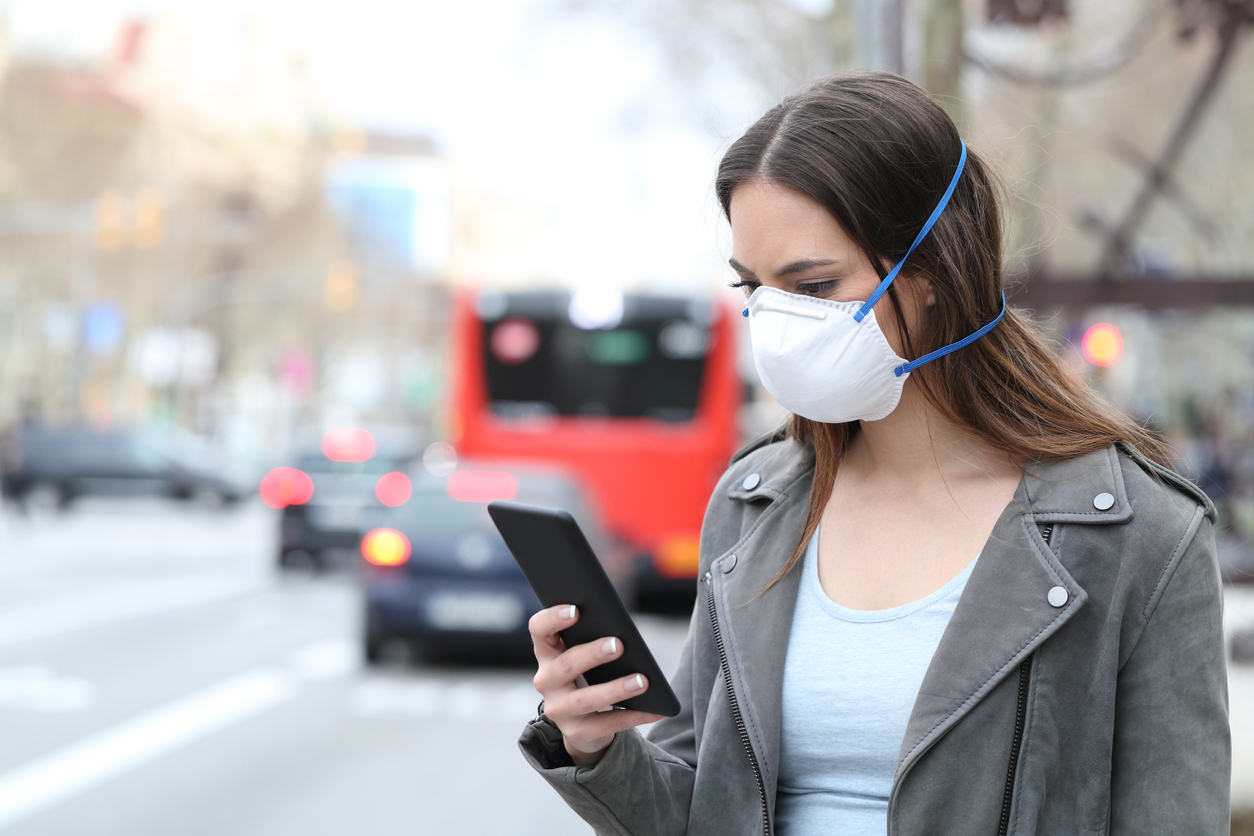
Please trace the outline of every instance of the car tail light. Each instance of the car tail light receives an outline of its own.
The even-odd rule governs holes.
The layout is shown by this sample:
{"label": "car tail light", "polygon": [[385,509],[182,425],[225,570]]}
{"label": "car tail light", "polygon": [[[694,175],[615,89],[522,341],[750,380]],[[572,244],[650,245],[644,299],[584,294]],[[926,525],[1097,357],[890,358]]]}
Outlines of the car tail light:
{"label": "car tail light", "polygon": [[405,563],[411,555],[411,545],[407,537],[400,532],[389,528],[378,528],[367,533],[362,540],[361,550],[364,557],[369,563],[380,566],[395,566]]}
{"label": "car tail light", "polygon": [[445,482],[446,494],[456,501],[482,503],[498,500],[513,500],[518,494],[518,482],[514,475],[508,472],[499,471],[460,470],[451,474]]}
{"label": "car tail light", "polygon": [[292,505],[299,505],[309,502],[314,493],[314,485],[312,480],[305,472],[289,467],[280,467],[272,470],[262,479],[259,489],[260,499],[270,507],[279,509]]}
{"label": "car tail light", "polygon": [[365,429],[351,428],[331,429],[323,435],[320,447],[323,454],[330,460],[336,462],[361,462],[369,460],[376,452],[376,442],[372,434]]}
{"label": "car tail light", "polygon": [[375,492],[376,496],[381,503],[390,507],[396,507],[404,504],[411,497],[412,487],[410,480],[405,474],[398,472],[391,472],[380,477],[376,485]]}
{"label": "car tail light", "polygon": [[664,577],[683,578],[696,576],[699,563],[699,541],[697,537],[689,535],[680,535],[666,538],[654,549],[653,564],[658,573]]}

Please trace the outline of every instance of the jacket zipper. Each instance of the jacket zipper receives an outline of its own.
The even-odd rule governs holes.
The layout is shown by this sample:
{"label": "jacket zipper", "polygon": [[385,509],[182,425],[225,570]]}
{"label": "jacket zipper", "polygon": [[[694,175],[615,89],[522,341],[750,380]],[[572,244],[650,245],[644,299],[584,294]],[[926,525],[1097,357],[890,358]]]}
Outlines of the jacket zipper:
{"label": "jacket zipper", "polygon": [[1020,667],[1017,709],[1013,738],[998,836],[1007,836],[1013,799],[1013,791],[1025,723],[1032,657],[1030,654]]}
{"label": "jacket zipper", "polygon": [[[1013,792],[1023,733],[1026,721],[1026,715],[1032,658],[1030,654],[1021,665],[1020,671],[1015,726],[1009,762],[1006,786],[1004,795],[998,836],[1007,836],[1013,799]],[[1041,535],[1048,546],[1054,527],[1054,525],[1041,526]]]}
{"label": "jacket zipper", "polygon": [[770,827],[765,786],[760,767],[752,746],[738,701],[734,691],[727,654],[718,620],[713,590],[712,573],[706,572],[705,579],[708,596],[708,607],[721,666],[725,680],[733,717],[739,736],[747,754],[757,786],[761,805],[763,832],[764,836],[770,836]]}

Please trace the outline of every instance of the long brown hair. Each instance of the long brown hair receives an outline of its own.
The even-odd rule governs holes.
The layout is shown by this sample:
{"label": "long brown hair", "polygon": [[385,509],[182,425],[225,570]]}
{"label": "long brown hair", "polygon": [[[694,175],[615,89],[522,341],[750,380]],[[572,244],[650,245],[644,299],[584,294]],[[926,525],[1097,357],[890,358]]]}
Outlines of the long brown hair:
{"label": "long brown hair", "polygon": [[[877,72],[828,77],[777,104],[728,149],[719,166],[715,192],[728,219],[733,191],[745,181],[767,181],[800,191],[823,204],[884,278],[890,265],[902,258],[953,177],[961,151],[959,132],[943,109],[923,90],[900,76]],[[1066,370],[1054,346],[1027,315],[1009,306],[1001,323],[980,340],[925,365],[911,374],[929,404],[949,421],[997,449],[1023,459],[1070,459],[1126,440],[1155,462],[1169,466],[1169,454],[1160,439],[1102,400],[1082,379]],[[909,360],[965,337],[995,318],[1001,309],[1004,281],[1000,184],[978,154],[969,150],[966,165],[947,207],[903,268],[902,277],[925,277],[934,289],[936,303],[927,308],[918,334],[910,334],[894,282],[887,291]],[[776,581],[800,561],[831,495],[838,467],[859,424],[826,424],[793,415],[789,434],[815,448],[816,468],[804,533]]]}

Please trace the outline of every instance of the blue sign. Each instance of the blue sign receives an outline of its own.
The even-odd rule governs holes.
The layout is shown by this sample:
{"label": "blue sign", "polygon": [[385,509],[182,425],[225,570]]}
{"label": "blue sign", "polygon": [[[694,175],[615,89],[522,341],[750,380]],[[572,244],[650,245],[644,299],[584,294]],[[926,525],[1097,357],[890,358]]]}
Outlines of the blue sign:
{"label": "blue sign", "polygon": [[423,271],[438,272],[444,268],[451,239],[450,185],[442,163],[432,159],[353,158],[337,161],[328,172],[326,186],[327,202],[345,221],[360,256],[376,258]]}
{"label": "blue sign", "polygon": [[120,347],[125,331],[125,317],[120,307],[113,302],[99,301],[88,306],[84,311],[82,319],[83,337],[86,348],[91,354],[104,355],[113,353]]}

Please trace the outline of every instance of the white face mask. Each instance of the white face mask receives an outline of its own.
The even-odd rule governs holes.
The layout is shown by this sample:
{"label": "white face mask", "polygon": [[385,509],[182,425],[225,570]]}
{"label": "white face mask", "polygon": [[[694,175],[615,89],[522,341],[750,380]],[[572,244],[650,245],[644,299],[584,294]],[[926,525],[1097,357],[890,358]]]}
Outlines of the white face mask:
{"label": "white face mask", "polygon": [[[750,318],[750,331],[755,362],[762,384],[782,406],[805,418],[825,423],[880,420],[890,414],[899,402],[905,380],[917,367],[965,346],[990,332],[1005,314],[1005,298],[1003,293],[1001,314],[970,336],[909,362],[895,353],[877,322],[873,307],[905,264],[904,256],[865,302],[836,302],[799,295],[764,286],[754,291],[743,314]],[[949,187],[907,253],[906,258],[925,237],[948,202],[966,163],[966,148],[964,143],[959,163]]]}
{"label": "white face mask", "polygon": [[803,417],[826,423],[883,419],[896,408],[908,372],[894,375],[894,369],[906,363],[891,348],[872,311],[860,324],[853,318],[862,302],[839,302],[805,297],[768,287],[759,287],[749,298],[750,330],[755,364],[763,385],[782,406]]}

